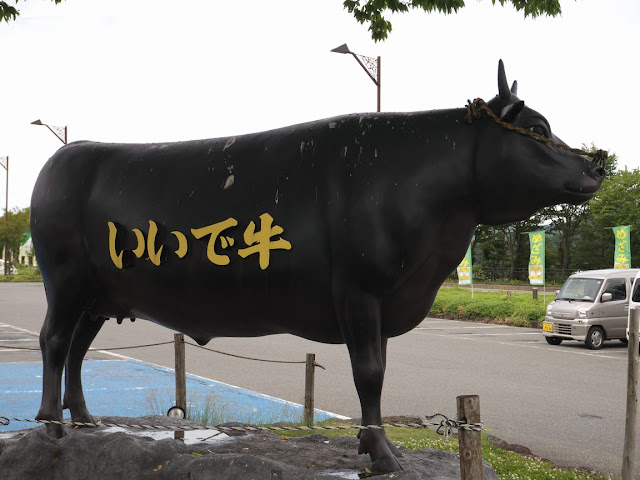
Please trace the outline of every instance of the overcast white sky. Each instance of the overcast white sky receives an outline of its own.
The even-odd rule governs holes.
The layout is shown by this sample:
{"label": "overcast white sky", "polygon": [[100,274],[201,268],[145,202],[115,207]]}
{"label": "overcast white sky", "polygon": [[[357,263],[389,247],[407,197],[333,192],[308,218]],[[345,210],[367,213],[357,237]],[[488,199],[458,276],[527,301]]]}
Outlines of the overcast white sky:
{"label": "overcast white sky", "polygon": [[[497,93],[497,63],[502,57],[509,81],[518,80],[520,98],[547,117],[555,133],[573,147],[593,143],[618,154],[620,168],[640,168],[637,93],[639,74],[640,1],[636,0],[561,0],[563,15],[556,18],[525,19],[511,7],[492,6],[491,0],[467,0],[468,6],[451,16],[416,12],[392,17],[393,29],[389,39],[376,45],[365,28],[343,9],[341,0],[251,0],[237,1],[185,0],[66,0],[58,6],[47,0],[19,1],[21,15],[15,22],[0,24],[0,156],[10,156],[9,207],[27,207],[39,169],[61,144],[46,128],[29,125],[36,118],[53,125],[68,126],[70,142],[83,139],[110,142],[158,142],[220,137],[264,130],[347,113],[373,111],[376,107],[376,87],[352,57],[329,52],[343,43],[359,54],[382,57],[382,111],[412,111],[461,107],[477,96],[488,100]],[[4,170],[0,169],[0,198],[5,198]]]}

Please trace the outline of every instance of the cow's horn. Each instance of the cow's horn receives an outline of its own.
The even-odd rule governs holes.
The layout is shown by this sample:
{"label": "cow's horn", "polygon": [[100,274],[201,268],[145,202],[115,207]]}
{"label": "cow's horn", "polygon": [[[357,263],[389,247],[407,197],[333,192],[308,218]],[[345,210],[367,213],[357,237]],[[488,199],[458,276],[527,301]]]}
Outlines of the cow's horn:
{"label": "cow's horn", "polygon": [[499,95],[500,99],[507,100],[510,98],[511,94],[506,77],[504,65],[502,60],[499,60],[498,77]]}
{"label": "cow's horn", "polygon": [[517,95],[517,88],[518,86],[517,81],[514,80],[513,84],[512,82],[511,92],[513,95]]}

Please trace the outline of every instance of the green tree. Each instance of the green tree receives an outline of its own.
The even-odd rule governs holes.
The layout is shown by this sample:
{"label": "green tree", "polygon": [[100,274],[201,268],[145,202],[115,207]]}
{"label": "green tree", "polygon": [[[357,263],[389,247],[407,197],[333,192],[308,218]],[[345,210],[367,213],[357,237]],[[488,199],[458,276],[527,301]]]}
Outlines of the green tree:
{"label": "green tree", "polygon": [[529,253],[527,232],[540,229],[538,217],[534,216],[529,219],[504,225],[494,226],[480,225],[475,233],[474,252],[476,265],[487,274],[493,270],[495,275],[512,280],[518,279],[518,271],[527,268]]}
{"label": "green tree", "polygon": [[[384,40],[392,30],[392,25],[384,16],[388,13],[404,13],[412,9],[422,10],[428,12],[436,11],[448,14],[455,12],[466,5],[464,0],[343,0],[344,8],[354,15],[355,19],[362,24],[367,23],[374,41]],[[503,7],[505,3],[510,3],[519,11],[523,11],[525,16],[537,17],[543,14],[554,16],[561,14],[561,8],[559,0],[497,0]],[[492,4],[496,5],[496,0],[492,0]]]}
{"label": "green tree", "polygon": [[583,246],[598,263],[609,268],[613,266],[614,242],[612,227],[622,225],[631,225],[631,241],[632,263],[638,266],[638,261],[634,261],[634,252],[640,255],[640,170],[620,171],[604,181],[602,186],[597,195],[590,203],[590,231],[583,233],[584,239]]}
{"label": "green tree", "polygon": [[[5,214],[0,219],[0,241],[3,247],[7,243],[10,258],[17,258],[21,245],[27,238],[29,234],[29,208],[21,209],[17,208],[9,211],[8,220],[5,220]],[[5,272],[0,272],[1,275]]]}
{"label": "green tree", "polygon": [[[416,9],[431,12],[435,11],[450,14],[465,6],[464,0],[344,0],[343,5],[355,18],[361,24],[367,23],[374,41],[384,40],[392,30],[392,24],[384,17],[389,13],[405,13],[412,9]],[[491,0],[494,5],[498,2],[503,6],[507,3],[511,3],[517,11],[523,11],[525,17],[529,16],[536,17],[545,14],[553,17],[561,14],[561,8],[559,0]],[[0,1],[0,21],[6,21],[15,20],[19,14],[18,9],[4,1]],[[58,5],[63,0],[52,0]],[[18,0],[12,0],[17,6]]]}
{"label": "green tree", "polygon": [[[8,23],[11,20],[16,20],[17,16],[19,16],[19,10],[15,7],[11,5],[4,1],[0,1],[0,24],[3,20]],[[57,4],[61,3],[63,0],[52,0]],[[14,0],[13,4],[14,2],[17,6],[18,0]]]}

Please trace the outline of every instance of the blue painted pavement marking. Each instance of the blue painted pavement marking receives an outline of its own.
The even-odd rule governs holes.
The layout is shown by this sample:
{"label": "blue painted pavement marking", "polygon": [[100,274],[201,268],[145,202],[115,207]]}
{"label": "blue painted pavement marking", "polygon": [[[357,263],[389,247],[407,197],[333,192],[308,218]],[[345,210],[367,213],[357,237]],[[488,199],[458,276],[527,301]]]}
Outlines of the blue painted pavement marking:
{"label": "blue painted pavement marking", "polygon": [[[175,404],[175,370],[135,360],[84,360],[82,371],[83,388],[88,409],[95,416],[118,416],[135,417],[147,415],[165,415],[167,410]],[[302,423],[304,406],[187,373],[186,377],[188,409],[194,412],[202,410],[212,401],[223,422],[233,421],[254,423],[293,422]],[[13,363],[2,363],[0,369],[0,416],[33,419],[39,409],[42,391],[42,362],[17,362]],[[24,422],[12,422],[7,426],[0,426],[0,432],[34,427],[38,424]],[[314,413],[314,420],[320,421],[333,417],[345,417],[316,409]],[[70,411],[64,410],[66,420]]]}

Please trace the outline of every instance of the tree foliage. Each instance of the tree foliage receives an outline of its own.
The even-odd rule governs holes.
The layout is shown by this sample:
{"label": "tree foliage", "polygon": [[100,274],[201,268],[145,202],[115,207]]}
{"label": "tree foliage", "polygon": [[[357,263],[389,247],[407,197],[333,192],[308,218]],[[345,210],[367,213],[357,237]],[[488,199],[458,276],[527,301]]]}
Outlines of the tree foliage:
{"label": "tree foliage", "polygon": [[[19,15],[19,10],[15,7],[11,5],[4,1],[0,1],[0,24],[3,20],[8,23],[11,20],[15,20]],[[57,4],[61,3],[63,0],[52,0]],[[18,0],[14,0],[13,4],[14,2],[17,6]]]}
{"label": "tree foliage", "polygon": [[28,238],[29,232],[29,207],[21,210],[16,208],[12,212],[10,209],[7,220],[4,213],[0,219],[0,253],[6,241],[8,243],[8,249],[12,258],[17,258],[21,244]]}
{"label": "tree foliage", "polygon": [[[431,12],[435,11],[447,14],[454,12],[465,6],[464,0],[344,0],[343,5],[356,19],[360,23],[369,25],[369,30],[374,41],[384,40],[392,30],[392,24],[384,17],[389,13],[405,13],[412,9],[422,10],[426,12]],[[494,5],[498,2],[503,6],[507,3],[511,3],[517,11],[523,11],[525,17],[529,16],[536,17],[544,14],[554,16],[561,14],[561,8],[559,0],[491,0]]]}
{"label": "tree foliage", "polygon": [[[361,24],[368,24],[372,39],[376,42],[387,38],[392,29],[392,24],[384,17],[389,13],[404,13],[415,9],[430,12],[434,11],[449,14],[456,12],[465,5],[465,0],[344,0],[343,5],[354,17]],[[551,16],[561,15],[561,8],[559,0],[491,0],[493,4],[499,3],[503,6],[507,3],[511,3],[516,10],[523,12],[525,17],[529,16],[536,17],[545,14]],[[9,4],[5,1],[0,1],[0,21],[16,20],[19,13],[16,7]],[[58,5],[63,0],[52,0]],[[19,0],[11,0],[17,5]]]}

